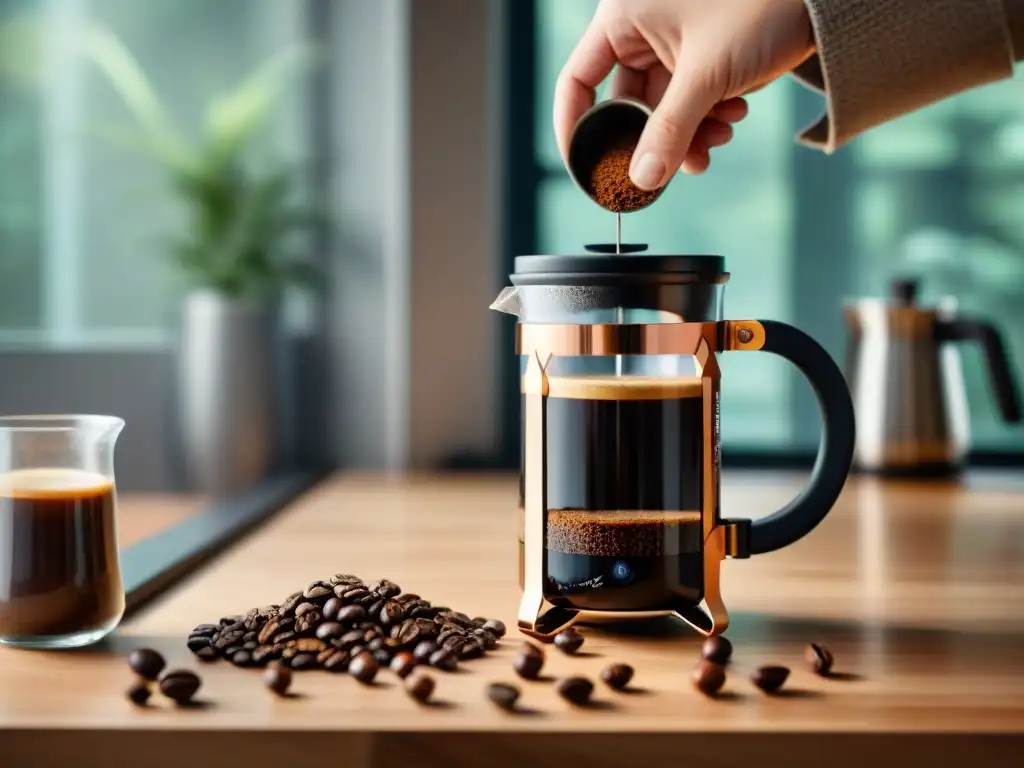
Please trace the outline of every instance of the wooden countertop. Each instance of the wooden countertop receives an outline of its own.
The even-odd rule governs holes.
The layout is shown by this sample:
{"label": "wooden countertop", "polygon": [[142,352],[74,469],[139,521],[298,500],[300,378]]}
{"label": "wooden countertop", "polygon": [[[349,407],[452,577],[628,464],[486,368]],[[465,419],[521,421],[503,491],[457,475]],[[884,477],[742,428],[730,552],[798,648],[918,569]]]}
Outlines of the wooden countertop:
{"label": "wooden countertop", "polygon": [[[276,699],[263,689],[257,671],[197,663],[182,645],[192,626],[281,599],[308,583],[340,571],[396,581],[405,589],[473,615],[496,616],[512,627],[516,610],[516,488],[514,478],[466,477],[389,479],[348,475],[325,483],[129,621],[103,646],[76,652],[44,653],[0,649],[0,756],[0,765],[59,765],[97,753],[96,765],[109,765],[110,748],[125,756],[145,749],[145,765],[206,765],[202,757],[225,751],[295,759],[296,743],[308,745],[302,763],[345,765],[496,765],[615,764],[625,754],[642,763],[669,755],[706,764],[860,765],[882,754],[940,765],[958,748],[979,749],[989,765],[1014,765],[1024,746],[1024,494],[951,485],[851,480],[839,503],[819,529],[786,551],[723,564],[723,593],[733,619],[728,635],[736,649],[723,697],[710,701],[688,682],[702,640],[667,620],[635,626],[630,632],[585,627],[587,656],[571,659],[549,648],[546,673],[595,675],[610,661],[633,663],[641,694],[613,694],[598,684],[599,707],[575,711],[558,699],[550,683],[520,683],[527,714],[512,716],[493,709],[482,695],[487,681],[517,681],[509,665],[519,641],[513,629],[499,650],[453,674],[437,673],[439,707],[419,708],[382,672],[382,684],[368,689],[350,678],[318,672],[296,673],[294,699]],[[202,710],[175,711],[162,705],[140,712],[122,694],[130,679],[122,654],[141,645],[159,648],[173,665],[197,669],[204,679]],[[802,476],[726,474],[722,507],[728,517],[759,516],[787,502],[804,482]],[[767,698],[749,684],[745,672],[760,663],[792,666],[787,696]],[[841,679],[819,679],[805,668],[800,655],[807,641],[823,642],[834,652]]]}

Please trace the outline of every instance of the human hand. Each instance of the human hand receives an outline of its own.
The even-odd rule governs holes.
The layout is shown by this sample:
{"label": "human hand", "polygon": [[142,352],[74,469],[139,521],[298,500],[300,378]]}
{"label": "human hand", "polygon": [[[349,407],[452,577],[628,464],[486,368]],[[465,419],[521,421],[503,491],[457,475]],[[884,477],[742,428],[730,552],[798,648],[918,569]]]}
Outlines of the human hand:
{"label": "human hand", "polygon": [[648,191],[662,187],[679,168],[690,173],[703,173],[710,165],[710,148],[726,144],[733,137],[732,125],[747,116],[747,105],[742,96],[787,73],[808,58],[815,48],[809,16],[802,0],[601,0],[593,19],[559,76],[555,91],[554,124],[560,153],[566,159],[570,135],[578,119],[594,104],[596,87],[616,68],[612,86],[613,97],[633,96],[654,108],[633,157],[630,174],[635,185]]}

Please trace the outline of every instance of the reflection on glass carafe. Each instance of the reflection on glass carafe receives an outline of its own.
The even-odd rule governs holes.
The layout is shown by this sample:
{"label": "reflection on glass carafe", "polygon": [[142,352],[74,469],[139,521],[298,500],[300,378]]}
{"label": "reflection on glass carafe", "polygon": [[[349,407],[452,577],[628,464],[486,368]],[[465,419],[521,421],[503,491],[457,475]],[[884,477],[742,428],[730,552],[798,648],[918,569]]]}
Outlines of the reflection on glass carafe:
{"label": "reflection on glass carafe", "polygon": [[114,444],[125,423],[119,418],[102,416],[27,416],[0,418],[0,644],[45,648],[76,647],[96,642],[115,628],[124,612],[125,602],[117,544],[116,493],[113,467]]}

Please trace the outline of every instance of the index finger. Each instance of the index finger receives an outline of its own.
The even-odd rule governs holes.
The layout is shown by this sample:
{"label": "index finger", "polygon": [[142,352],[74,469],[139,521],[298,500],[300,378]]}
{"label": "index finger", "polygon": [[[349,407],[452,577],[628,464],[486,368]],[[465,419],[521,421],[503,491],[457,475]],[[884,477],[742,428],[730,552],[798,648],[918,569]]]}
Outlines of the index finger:
{"label": "index finger", "polygon": [[594,103],[596,89],[616,65],[617,57],[607,36],[604,23],[600,16],[595,16],[560,73],[555,90],[553,116],[556,138],[563,160],[567,161],[569,139],[577,121]]}

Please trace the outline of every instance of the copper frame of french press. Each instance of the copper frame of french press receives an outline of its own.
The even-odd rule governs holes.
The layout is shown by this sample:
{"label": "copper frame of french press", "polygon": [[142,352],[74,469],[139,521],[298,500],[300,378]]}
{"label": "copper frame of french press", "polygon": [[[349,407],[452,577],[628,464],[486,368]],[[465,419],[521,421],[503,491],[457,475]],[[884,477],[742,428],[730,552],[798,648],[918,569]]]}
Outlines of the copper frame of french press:
{"label": "copper frame of french press", "polygon": [[[729,617],[720,592],[720,566],[724,558],[748,558],[750,520],[724,520],[719,518],[720,426],[720,370],[715,353],[721,351],[757,351],[765,345],[765,328],[756,320],[656,324],[600,324],[596,325],[526,324],[517,325],[517,354],[529,356],[523,381],[525,432],[523,543],[524,552],[522,596],[517,618],[520,631],[546,641],[590,612],[553,605],[544,598],[546,512],[546,410],[548,390],[547,370],[554,356],[674,355],[695,357],[702,383],[704,464],[703,471],[702,525],[704,598],[700,604],[685,604],[663,612],[677,616],[705,636],[721,634],[728,627]],[[630,611],[616,614],[628,619]]]}

